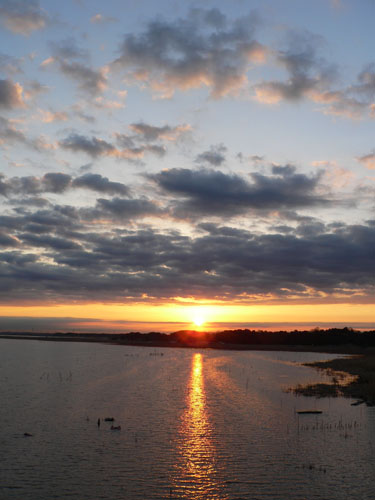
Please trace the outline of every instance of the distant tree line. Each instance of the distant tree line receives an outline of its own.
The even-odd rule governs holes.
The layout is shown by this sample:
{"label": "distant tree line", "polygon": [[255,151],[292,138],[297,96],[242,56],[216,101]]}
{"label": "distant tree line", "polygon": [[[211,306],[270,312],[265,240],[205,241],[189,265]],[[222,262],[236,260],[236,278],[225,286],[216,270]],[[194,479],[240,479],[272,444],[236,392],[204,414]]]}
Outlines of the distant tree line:
{"label": "distant tree line", "polygon": [[0,337],[36,338],[46,340],[85,341],[113,343],[118,344],[149,345],[159,346],[192,347],[240,348],[240,346],[286,346],[337,346],[350,345],[360,348],[375,347],[375,330],[367,331],[360,331],[349,327],[341,328],[320,329],[316,328],[312,330],[276,331],[251,330],[247,329],[226,330],[217,332],[205,332],[190,330],[182,330],[170,334],[158,332],[151,332],[147,333],[135,332],[119,334],[107,333],[68,333],[4,332],[0,333]]}
{"label": "distant tree line", "polygon": [[291,345],[312,346],[345,345],[350,344],[360,347],[368,347],[375,346],[375,330],[369,331],[360,331],[346,327],[344,328],[318,329],[310,330],[278,331],[272,332],[268,331],[244,329],[228,330],[216,332],[200,332],[188,330],[184,330],[169,334],[154,332],[147,333],[133,332],[126,334],[121,334],[111,335],[111,339],[117,342],[155,344],[200,346],[205,345],[209,346],[232,345],[232,346],[247,345]]}

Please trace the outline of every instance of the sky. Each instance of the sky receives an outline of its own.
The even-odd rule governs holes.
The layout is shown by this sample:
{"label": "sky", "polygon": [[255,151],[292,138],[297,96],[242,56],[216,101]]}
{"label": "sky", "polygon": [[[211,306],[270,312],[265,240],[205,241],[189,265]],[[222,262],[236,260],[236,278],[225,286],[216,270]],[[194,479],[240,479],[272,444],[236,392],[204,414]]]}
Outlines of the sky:
{"label": "sky", "polygon": [[375,156],[374,127],[375,113],[374,0],[157,0],[65,0],[0,0],[0,330],[39,331],[173,331],[183,328],[288,328],[338,326],[375,329]]}

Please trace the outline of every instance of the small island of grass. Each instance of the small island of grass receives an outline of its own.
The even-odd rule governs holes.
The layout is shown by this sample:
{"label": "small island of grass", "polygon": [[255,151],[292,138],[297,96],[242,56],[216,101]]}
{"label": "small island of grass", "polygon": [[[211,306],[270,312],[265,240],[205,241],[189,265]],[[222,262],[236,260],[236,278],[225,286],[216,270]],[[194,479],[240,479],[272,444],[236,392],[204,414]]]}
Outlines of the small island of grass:
{"label": "small island of grass", "polygon": [[358,400],[354,404],[359,404],[363,402],[370,406],[375,406],[375,355],[372,354],[368,355],[360,355],[340,358],[324,361],[320,361],[304,364],[308,366],[324,371],[331,376],[331,383],[320,383],[303,385],[299,385],[291,389],[294,394],[298,395],[318,397],[333,397],[342,396]]}

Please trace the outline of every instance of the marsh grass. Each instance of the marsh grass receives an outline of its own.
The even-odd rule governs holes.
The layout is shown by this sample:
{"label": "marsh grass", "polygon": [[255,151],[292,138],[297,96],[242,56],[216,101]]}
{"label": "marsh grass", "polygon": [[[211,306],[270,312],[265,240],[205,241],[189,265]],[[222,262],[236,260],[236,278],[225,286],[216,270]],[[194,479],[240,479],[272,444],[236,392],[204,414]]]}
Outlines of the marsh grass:
{"label": "marsh grass", "polygon": [[290,389],[290,391],[297,395],[320,397],[333,397],[342,396],[365,401],[367,405],[375,405],[375,355],[364,355],[362,356],[354,356],[342,358],[338,358],[326,361],[320,361],[309,363],[305,363],[305,366],[309,366],[323,371],[332,378],[330,383],[320,383],[303,385],[299,385]]}

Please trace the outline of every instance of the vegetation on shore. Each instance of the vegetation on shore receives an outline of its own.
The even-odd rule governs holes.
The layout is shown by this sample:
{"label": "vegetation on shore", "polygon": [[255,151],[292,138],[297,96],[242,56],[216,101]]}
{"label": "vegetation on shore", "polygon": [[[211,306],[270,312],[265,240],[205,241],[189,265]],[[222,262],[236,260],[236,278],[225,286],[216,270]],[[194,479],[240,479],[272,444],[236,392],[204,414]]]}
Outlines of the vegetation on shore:
{"label": "vegetation on shore", "polygon": [[346,328],[317,329],[311,330],[277,331],[273,332],[267,331],[243,329],[209,332],[189,330],[178,331],[170,334],[157,332],[142,333],[134,332],[120,334],[100,333],[40,333],[20,332],[16,333],[8,332],[0,333],[0,337],[36,338],[44,340],[105,342],[118,344],[172,347],[187,347],[235,349],[258,349],[275,347],[276,349],[333,352],[343,352],[351,354],[361,354],[372,350],[375,355],[375,330],[369,331],[360,331],[345,327]]}
{"label": "vegetation on shore", "polygon": [[357,399],[357,404],[362,401],[371,406],[375,405],[375,355],[368,355],[354,356],[342,358],[338,358],[326,361],[320,361],[304,364],[324,371],[331,376],[331,383],[319,383],[315,384],[299,385],[291,389],[293,393],[299,395],[319,397],[333,397],[342,396]]}

